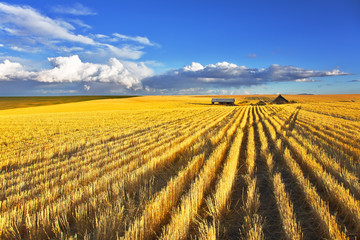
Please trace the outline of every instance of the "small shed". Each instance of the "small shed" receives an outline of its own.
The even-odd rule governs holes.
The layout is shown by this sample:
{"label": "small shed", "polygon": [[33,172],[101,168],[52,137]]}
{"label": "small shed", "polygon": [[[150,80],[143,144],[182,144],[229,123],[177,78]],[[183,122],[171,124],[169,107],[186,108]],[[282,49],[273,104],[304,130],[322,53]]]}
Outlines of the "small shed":
{"label": "small shed", "polygon": [[273,104],[282,104],[289,103],[289,101],[284,98],[280,93],[277,98],[276,98],[270,103]]}
{"label": "small shed", "polygon": [[212,98],[211,103],[213,104],[217,102],[218,103],[222,105],[234,105],[235,101],[235,99],[233,98]]}
{"label": "small shed", "polygon": [[262,101],[257,102],[256,105],[266,105],[266,103],[265,102],[261,100]]}

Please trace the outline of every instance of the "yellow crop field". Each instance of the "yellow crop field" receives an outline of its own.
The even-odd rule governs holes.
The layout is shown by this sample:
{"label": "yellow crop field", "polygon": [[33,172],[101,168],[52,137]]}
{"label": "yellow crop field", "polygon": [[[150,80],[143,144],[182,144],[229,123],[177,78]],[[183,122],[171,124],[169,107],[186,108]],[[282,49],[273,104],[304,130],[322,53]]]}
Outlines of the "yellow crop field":
{"label": "yellow crop field", "polygon": [[236,106],[211,105],[211,96],[152,96],[118,99],[106,99],[33,107],[0,110],[0,239],[360,239],[360,95],[314,96],[285,96],[294,103],[281,105],[268,104],[263,106],[249,105],[261,99],[267,101],[275,96],[234,96]]}

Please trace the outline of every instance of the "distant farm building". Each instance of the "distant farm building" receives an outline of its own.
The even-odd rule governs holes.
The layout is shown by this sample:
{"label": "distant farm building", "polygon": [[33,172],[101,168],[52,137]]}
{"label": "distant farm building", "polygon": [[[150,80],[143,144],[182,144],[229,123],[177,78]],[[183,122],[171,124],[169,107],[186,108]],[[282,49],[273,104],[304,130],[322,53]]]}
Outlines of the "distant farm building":
{"label": "distant farm building", "polygon": [[272,101],[271,104],[285,104],[290,102],[284,98],[280,93],[279,96]]}
{"label": "distant farm building", "polygon": [[257,105],[265,105],[267,104],[263,101],[260,101],[255,104]]}
{"label": "distant farm building", "polygon": [[211,102],[212,104],[217,103],[218,103],[222,105],[234,105],[235,101],[235,99],[233,98],[212,98]]}

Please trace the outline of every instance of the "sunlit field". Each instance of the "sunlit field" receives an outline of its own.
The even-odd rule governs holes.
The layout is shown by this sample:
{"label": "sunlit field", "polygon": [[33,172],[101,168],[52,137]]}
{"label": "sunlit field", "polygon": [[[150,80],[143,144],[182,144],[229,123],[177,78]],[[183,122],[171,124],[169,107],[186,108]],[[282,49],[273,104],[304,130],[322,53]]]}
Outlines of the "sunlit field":
{"label": "sunlit field", "polygon": [[154,96],[117,99],[106,99],[24,108],[20,105],[13,109],[0,110],[0,239],[360,239],[360,95],[285,96],[291,104],[256,106],[259,99],[269,103],[275,96],[255,96],[227,96],[235,98],[235,106],[211,105],[211,96]]}

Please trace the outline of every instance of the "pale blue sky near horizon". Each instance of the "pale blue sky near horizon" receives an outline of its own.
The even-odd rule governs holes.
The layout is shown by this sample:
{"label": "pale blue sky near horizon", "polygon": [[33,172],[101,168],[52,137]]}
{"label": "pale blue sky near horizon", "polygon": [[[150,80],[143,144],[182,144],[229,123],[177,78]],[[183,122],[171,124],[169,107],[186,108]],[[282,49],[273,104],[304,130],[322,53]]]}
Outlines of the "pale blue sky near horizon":
{"label": "pale blue sky near horizon", "polygon": [[43,95],[134,94],[294,94],[308,93],[317,94],[347,94],[360,93],[360,70],[359,66],[360,46],[360,2],[355,0],[337,1],[332,0],[304,1],[265,0],[245,1],[105,1],[62,1],[58,0],[46,1],[13,0],[0,2],[0,96]]}

